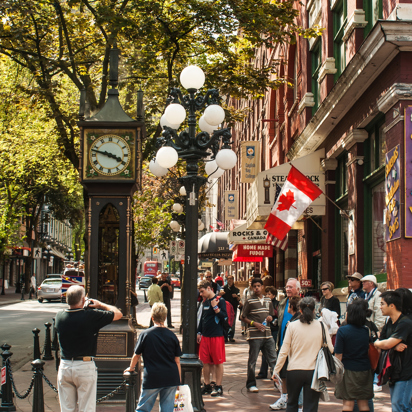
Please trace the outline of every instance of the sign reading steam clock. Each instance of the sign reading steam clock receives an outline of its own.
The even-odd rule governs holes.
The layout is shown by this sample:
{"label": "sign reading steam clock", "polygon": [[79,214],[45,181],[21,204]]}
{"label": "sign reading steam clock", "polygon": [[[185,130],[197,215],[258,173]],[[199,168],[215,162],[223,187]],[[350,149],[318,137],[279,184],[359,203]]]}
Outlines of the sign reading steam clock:
{"label": "sign reading steam clock", "polygon": [[[78,125],[81,133],[80,174],[81,182],[88,194],[88,213],[87,232],[88,252],[86,261],[87,291],[90,298],[96,298],[106,303],[119,307],[124,315],[121,320],[105,327],[99,332],[96,363],[99,369],[98,397],[106,394],[122,383],[122,372],[130,363],[134,347],[134,328],[132,324],[131,305],[131,293],[134,289],[135,281],[132,263],[133,259],[133,238],[132,197],[141,181],[141,140],[145,131],[142,92],[138,92],[137,113],[137,120],[132,119],[119,104],[117,85],[118,81],[118,49],[113,47],[110,54],[110,76],[108,97],[103,107],[98,113],[86,118],[84,113],[85,101],[85,92],[81,97]],[[106,382],[110,382],[109,389]]]}

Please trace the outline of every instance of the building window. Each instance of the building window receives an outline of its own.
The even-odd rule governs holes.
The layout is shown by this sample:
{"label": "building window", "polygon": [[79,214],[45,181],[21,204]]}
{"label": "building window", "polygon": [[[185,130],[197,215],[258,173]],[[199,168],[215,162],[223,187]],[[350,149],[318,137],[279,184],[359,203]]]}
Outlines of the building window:
{"label": "building window", "polygon": [[298,53],[297,46],[295,50],[294,61],[294,102],[296,102],[298,98]]}
{"label": "building window", "polygon": [[343,41],[344,29],[346,23],[347,17],[346,4],[346,0],[341,0],[335,7],[333,11],[333,33],[334,37],[333,50],[335,61],[335,66],[337,70],[334,76],[335,83],[345,69],[346,65],[345,42]]}
{"label": "building window", "polygon": [[383,18],[382,7],[382,0],[364,0],[364,4],[365,18],[367,22],[364,31],[364,37],[366,38],[369,33],[377,22],[378,20]]}
{"label": "building window", "polygon": [[343,155],[338,158],[337,179],[337,191],[336,195],[338,199],[346,195],[348,190],[348,170],[347,166],[348,158],[347,152],[346,151]]}
{"label": "building window", "polygon": [[384,131],[384,115],[381,115],[368,129],[369,138],[365,141],[365,207],[364,211],[365,221],[365,242],[364,246],[365,254],[365,273],[372,273],[376,275],[383,274],[378,277],[378,281],[386,281],[386,243],[384,235],[385,231],[384,221],[385,199],[385,191],[384,180],[386,145]]}
{"label": "building window", "polygon": [[321,50],[321,40],[319,39],[313,47],[311,51],[311,63],[312,73],[312,92],[314,96],[315,105],[312,109],[313,114],[316,112],[320,105],[320,85],[318,82],[319,72],[321,65],[322,61]]}

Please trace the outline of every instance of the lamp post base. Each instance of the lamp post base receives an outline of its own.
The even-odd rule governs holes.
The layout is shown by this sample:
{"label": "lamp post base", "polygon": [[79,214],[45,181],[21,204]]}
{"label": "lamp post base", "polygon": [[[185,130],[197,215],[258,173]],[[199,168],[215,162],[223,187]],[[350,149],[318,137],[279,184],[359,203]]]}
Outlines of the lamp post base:
{"label": "lamp post base", "polygon": [[192,403],[194,412],[205,412],[204,405],[201,392],[201,376],[203,364],[196,356],[192,355],[183,354],[181,358],[182,383],[189,385],[191,392]]}

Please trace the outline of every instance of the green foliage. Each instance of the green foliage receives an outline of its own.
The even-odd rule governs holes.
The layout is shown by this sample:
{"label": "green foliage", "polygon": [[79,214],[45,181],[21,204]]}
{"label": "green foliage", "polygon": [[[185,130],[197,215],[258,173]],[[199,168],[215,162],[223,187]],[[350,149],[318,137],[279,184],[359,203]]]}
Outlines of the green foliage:
{"label": "green foliage", "polygon": [[30,76],[27,78],[27,70],[1,57],[0,69],[4,74],[0,79],[0,235],[0,255],[7,247],[18,244],[17,240],[23,217],[26,228],[26,236],[29,241],[32,237],[32,227],[36,231],[41,207],[46,201],[57,219],[63,220],[68,219],[73,223],[82,218],[82,189],[78,182],[77,172],[59,149],[55,132],[55,123],[49,118],[47,108],[27,91],[30,87]]}

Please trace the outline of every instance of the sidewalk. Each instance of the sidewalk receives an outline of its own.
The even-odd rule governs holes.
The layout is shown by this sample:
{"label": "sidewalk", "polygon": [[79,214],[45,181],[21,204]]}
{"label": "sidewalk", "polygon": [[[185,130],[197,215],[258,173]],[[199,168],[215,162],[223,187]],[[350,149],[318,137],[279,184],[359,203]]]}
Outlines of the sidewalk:
{"label": "sidewalk", "polygon": [[[235,411],[240,412],[270,410],[268,405],[275,402],[279,398],[279,393],[269,379],[256,381],[260,393],[248,393],[245,386],[246,378],[246,368],[248,356],[248,343],[240,333],[240,322],[238,321],[236,328],[236,343],[226,344],[226,360],[223,384],[224,396],[213,398],[209,395],[203,396],[206,412],[220,412]],[[18,391],[24,392],[29,386],[32,375],[30,362],[14,373],[14,377]],[[376,412],[391,412],[389,389],[387,384],[383,390],[375,396],[374,407]],[[56,412],[60,410],[57,395],[43,380],[45,407],[45,412]],[[333,389],[331,386],[329,393],[331,398],[330,402],[319,402],[319,412],[333,412],[342,410],[342,402],[333,397]],[[180,322],[180,313],[181,307],[178,293],[172,301],[172,322],[175,327],[174,332],[181,338],[178,333]],[[150,317],[150,306],[142,302],[137,308],[137,320],[140,325],[148,326]],[[112,404],[105,402],[97,406],[97,412],[125,412],[125,404]],[[32,394],[26,400],[14,399],[17,411],[32,412]],[[52,383],[56,386],[56,378],[55,361],[47,361],[44,370],[45,374]],[[159,406],[155,405],[152,411],[157,411]],[[257,364],[257,373],[260,366],[260,358]],[[141,330],[137,330],[138,335]]]}
{"label": "sidewalk", "polygon": [[[0,295],[0,306],[2,306],[21,302],[21,293],[15,293],[15,289],[14,285],[12,288],[11,286],[7,289],[5,289],[5,295]],[[25,294],[24,296],[26,300],[27,299],[29,298],[29,294]],[[1,292],[1,287],[0,289],[0,294]]]}

